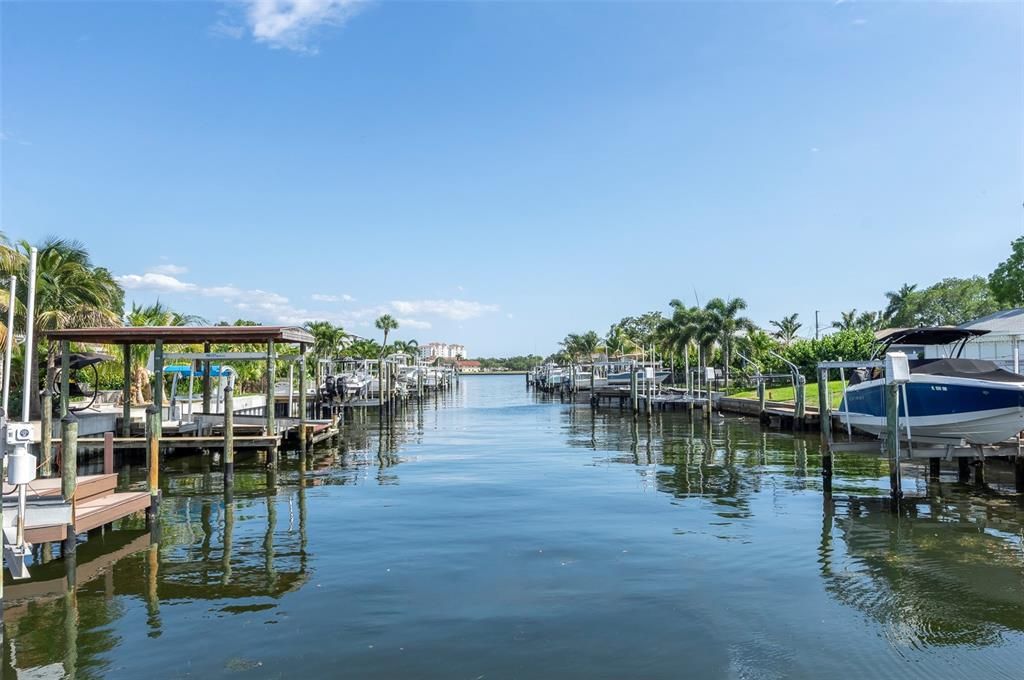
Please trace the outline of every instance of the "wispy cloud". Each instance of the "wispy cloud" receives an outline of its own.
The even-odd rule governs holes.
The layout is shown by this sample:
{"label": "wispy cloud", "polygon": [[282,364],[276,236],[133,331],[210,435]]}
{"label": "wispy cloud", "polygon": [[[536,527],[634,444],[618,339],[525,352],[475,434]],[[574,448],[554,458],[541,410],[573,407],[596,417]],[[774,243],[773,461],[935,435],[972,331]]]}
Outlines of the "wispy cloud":
{"label": "wispy cloud", "polygon": [[430,322],[426,321],[408,318],[397,318],[396,320],[399,324],[399,328],[430,329],[432,326]]}
{"label": "wispy cloud", "polygon": [[455,299],[445,300],[399,300],[391,301],[391,306],[399,313],[405,315],[434,315],[457,321],[466,320],[479,317],[487,313],[500,311],[498,305]]}
{"label": "wispy cloud", "polygon": [[300,52],[315,54],[318,48],[311,42],[318,28],[343,25],[358,9],[362,0],[244,0],[232,6],[241,6],[241,25],[230,19],[222,19],[210,29],[216,34],[236,38],[251,35],[253,39],[276,49],[282,48]]}
{"label": "wispy cloud", "polygon": [[355,298],[348,294],[339,294],[341,295],[329,294],[315,293],[310,296],[311,300],[322,302],[350,302],[355,300]]}
{"label": "wispy cloud", "polygon": [[855,26],[862,26],[867,24],[869,20],[861,18],[856,18],[851,21],[851,24]]}
{"label": "wispy cloud", "polygon": [[128,274],[114,277],[126,290],[136,290],[162,292],[186,292],[198,290],[198,286],[182,281],[171,275],[152,271],[142,274]]}
{"label": "wispy cloud", "polygon": [[169,263],[156,266],[150,269],[149,271],[154,273],[172,275],[177,275],[187,273],[188,269],[186,267],[174,264]]}

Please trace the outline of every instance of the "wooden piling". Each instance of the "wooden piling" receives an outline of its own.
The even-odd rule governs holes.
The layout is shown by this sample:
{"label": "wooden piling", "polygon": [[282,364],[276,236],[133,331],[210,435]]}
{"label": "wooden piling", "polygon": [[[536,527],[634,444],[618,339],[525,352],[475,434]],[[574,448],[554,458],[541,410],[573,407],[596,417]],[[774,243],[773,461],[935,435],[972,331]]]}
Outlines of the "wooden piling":
{"label": "wooden piling", "polygon": [[132,391],[132,356],[131,358],[132,346],[126,343],[122,345],[123,363],[122,412],[122,422],[121,433],[122,437],[131,437],[131,413]]}
{"label": "wooden piling", "polygon": [[266,404],[266,429],[268,437],[276,434],[275,409],[276,411],[275,396],[276,370],[276,352],[273,340],[267,342],[266,379],[267,377]]}
{"label": "wooden piling", "polygon": [[635,416],[639,412],[639,407],[638,377],[636,367],[634,364],[631,368],[630,383],[630,396],[632,411]]}
{"label": "wooden piling", "polygon": [[64,339],[61,343],[61,370],[60,393],[60,414],[62,419],[68,412],[70,385],[70,342]]}
{"label": "wooden piling", "polygon": [[299,375],[299,438],[300,452],[304,454],[306,451],[306,439],[307,401],[306,372],[307,370],[305,354],[306,350],[305,344],[300,346]]}
{"label": "wooden piling", "polygon": [[76,417],[70,413],[61,418],[61,489],[62,495],[71,505],[71,520],[67,527],[67,536],[62,543],[62,554],[67,555],[75,552],[77,542],[74,529],[76,509],[76,502],[75,498],[77,483],[78,422]]}
{"label": "wooden piling", "polygon": [[[154,404],[146,409],[147,467],[148,465],[147,485],[150,496],[150,505],[147,511],[147,522],[151,528],[155,526],[159,508],[160,496],[159,480],[160,446],[159,442],[162,416],[158,406]],[[162,389],[162,384],[157,386]]]}
{"label": "wooden piling", "polygon": [[50,385],[51,372],[48,363],[47,375],[47,382],[41,394],[40,429],[40,462],[39,467],[42,476],[47,477],[53,474],[52,448],[52,417],[53,413],[52,404],[52,392]]}
{"label": "wooden piling", "polygon": [[[212,376],[211,377],[212,362],[206,359],[203,363],[202,400],[202,405],[203,413],[207,414],[211,413]],[[209,354],[211,350],[211,342],[204,342],[204,353]]]}
{"label": "wooden piling", "polygon": [[[827,389],[828,381],[828,369],[818,369],[819,419],[821,436],[823,489],[825,493],[831,493],[832,489],[833,466],[831,422],[831,405]],[[760,394],[764,392],[762,387]]]}
{"label": "wooden piling", "polygon": [[885,384],[886,394],[885,404],[886,410],[886,450],[891,464],[890,475],[890,490],[893,511],[897,511],[902,497],[901,468],[900,466],[899,447],[899,404],[900,386],[895,383]]}
{"label": "wooden piling", "polygon": [[233,380],[229,379],[224,389],[224,456],[223,460],[224,480],[224,484],[226,488],[232,486],[234,481],[234,471],[233,410]]}
{"label": "wooden piling", "polygon": [[806,380],[803,375],[797,374],[795,382],[795,393],[794,424],[794,429],[802,430],[805,428],[806,406]]}
{"label": "wooden piling", "polygon": [[958,481],[965,484],[970,478],[970,465],[969,460],[965,457],[957,457],[958,469]]}
{"label": "wooden piling", "polygon": [[936,457],[929,459],[929,477],[935,480],[939,479],[941,475],[941,459]]}
{"label": "wooden piling", "polygon": [[154,341],[154,365],[155,381],[153,393],[153,403],[157,410],[157,417],[155,423],[155,431],[158,438],[162,433],[163,409],[164,375],[163,369],[164,365],[163,341],[159,339]]}

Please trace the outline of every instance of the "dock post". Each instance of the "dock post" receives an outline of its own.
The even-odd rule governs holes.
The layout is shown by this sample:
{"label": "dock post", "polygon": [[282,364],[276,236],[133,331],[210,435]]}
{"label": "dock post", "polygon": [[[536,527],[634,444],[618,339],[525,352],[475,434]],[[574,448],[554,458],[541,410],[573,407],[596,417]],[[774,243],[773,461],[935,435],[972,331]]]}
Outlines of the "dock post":
{"label": "dock post", "polygon": [[162,435],[163,408],[164,378],[164,365],[163,342],[161,338],[154,341],[154,365],[155,381],[153,393],[153,403],[157,411],[157,418],[154,424],[157,438]]}
{"label": "dock post", "polygon": [[803,375],[797,373],[795,386],[796,392],[795,397],[794,420],[794,429],[805,430],[806,406],[806,380]]}
{"label": "dock post", "polygon": [[886,393],[885,403],[886,411],[886,449],[891,463],[890,476],[890,487],[893,512],[898,511],[902,495],[901,473],[899,453],[899,402],[900,389],[898,384],[892,382],[885,385]]}
{"label": "dock post", "polygon": [[50,371],[48,364],[47,375],[47,382],[41,394],[40,427],[40,468],[42,476],[47,477],[53,474],[52,453],[52,391],[50,387]]}
{"label": "dock post", "polygon": [[[202,400],[203,413],[207,414],[211,413],[211,405],[212,379],[211,374],[212,362],[208,359],[203,362]],[[204,342],[204,353],[209,354],[211,350],[211,342]]]}
{"label": "dock post", "polygon": [[[819,420],[821,437],[823,489],[827,493],[831,493],[832,489],[833,465],[833,459],[831,445],[832,441],[831,424],[831,405],[827,389],[828,381],[828,369],[818,368]],[[763,389],[759,390],[763,394]]]}
{"label": "dock post", "polygon": [[[160,451],[160,432],[162,415],[158,406],[154,404],[146,409],[147,466],[148,466],[147,484],[150,497],[150,503],[146,514],[148,527],[155,528],[158,515],[160,498],[159,477]],[[157,388],[162,390],[162,384],[158,384]]]}
{"label": "dock post", "polygon": [[300,346],[299,375],[299,435],[300,453],[306,454],[306,438],[305,434],[307,417],[306,372],[307,371],[305,354],[306,348],[304,344]]}
{"label": "dock post", "polygon": [[60,393],[60,414],[62,418],[68,413],[70,385],[70,342],[64,339],[61,343],[61,370]]}
{"label": "dock post", "polygon": [[630,385],[630,397],[632,409],[634,416],[638,413],[639,409],[638,377],[637,375],[636,366],[631,366]]}
{"label": "dock post", "polygon": [[276,355],[274,342],[270,340],[267,345],[266,375],[267,379],[266,402],[266,428],[268,437],[276,435],[275,426],[275,412],[276,408],[275,399],[276,365]]}
{"label": "dock post", "polygon": [[941,475],[941,459],[937,457],[929,459],[929,477],[935,480],[939,479]]}
{"label": "dock post", "polygon": [[225,488],[233,486],[234,478],[234,458],[233,425],[233,380],[229,379],[223,390],[224,398],[224,466],[223,470],[224,474],[224,484]]}
{"label": "dock post", "polygon": [[132,346],[126,343],[122,345],[123,363],[122,417],[121,437],[130,437],[132,392]]}
{"label": "dock post", "polygon": [[62,543],[62,555],[74,554],[76,548],[75,521],[77,476],[78,422],[75,416],[69,413],[61,419],[61,491],[63,498],[71,503],[71,520],[66,529],[66,537]]}
{"label": "dock post", "polygon": [[759,415],[762,420],[766,409],[766,386],[763,376],[758,378],[757,392],[759,407]]}
{"label": "dock post", "polygon": [[970,478],[970,469],[969,460],[965,457],[957,457],[958,469],[958,481],[965,484]]}

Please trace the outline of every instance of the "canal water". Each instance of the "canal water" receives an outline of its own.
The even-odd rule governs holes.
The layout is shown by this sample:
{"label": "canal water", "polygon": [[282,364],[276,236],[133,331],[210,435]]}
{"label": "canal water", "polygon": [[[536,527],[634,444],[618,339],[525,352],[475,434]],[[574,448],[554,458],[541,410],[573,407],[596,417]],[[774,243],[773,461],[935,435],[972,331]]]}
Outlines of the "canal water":
{"label": "canal water", "polygon": [[[270,477],[257,459],[241,456],[234,495],[224,498],[218,464],[182,457],[167,461],[159,541],[136,519],[79,546],[75,590],[65,594],[65,563],[59,560],[36,564],[32,583],[6,586],[2,677],[155,678],[804,678],[1024,678],[1024,509],[1016,494],[958,484],[952,469],[934,483],[921,471],[906,470],[905,491],[923,497],[895,515],[885,506],[888,466],[872,457],[838,457],[832,501],[822,495],[818,440],[762,430],[753,419],[716,418],[709,428],[681,413],[658,414],[649,425],[612,409],[597,412],[527,393],[522,376],[464,377],[458,390],[420,409],[411,407],[382,429],[373,417],[350,421],[340,448],[319,450],[305,461],[290,455]],[[125,470],[124,483],[141,484],[144,469]]]}

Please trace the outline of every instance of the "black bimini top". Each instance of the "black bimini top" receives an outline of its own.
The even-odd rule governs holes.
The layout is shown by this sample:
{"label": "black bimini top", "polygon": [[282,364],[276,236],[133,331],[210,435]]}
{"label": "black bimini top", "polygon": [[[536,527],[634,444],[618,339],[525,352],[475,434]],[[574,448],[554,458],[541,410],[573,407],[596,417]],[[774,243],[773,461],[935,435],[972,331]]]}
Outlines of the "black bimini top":
{"label": "black bimini top", "polygon": [[909,362],[911,373],[941,376],[965,378],[999,382],[1019,383],[1024,382],[1024,376],[1001,368],[993,361],[969,359],[926,359]]}
{"label": "black bimini top", "polygon": [[886,346],[894,345],[946,345],[971,339],[988,333],[990,331],[977,329],[968,329],[952,326],[885,329],[875,333],[876,340]]}

